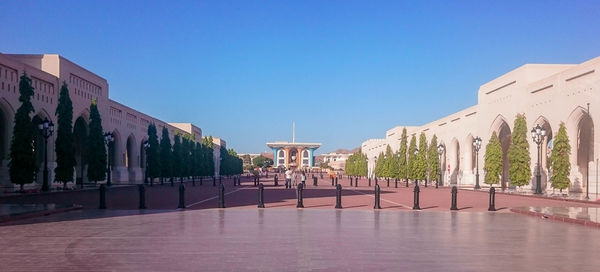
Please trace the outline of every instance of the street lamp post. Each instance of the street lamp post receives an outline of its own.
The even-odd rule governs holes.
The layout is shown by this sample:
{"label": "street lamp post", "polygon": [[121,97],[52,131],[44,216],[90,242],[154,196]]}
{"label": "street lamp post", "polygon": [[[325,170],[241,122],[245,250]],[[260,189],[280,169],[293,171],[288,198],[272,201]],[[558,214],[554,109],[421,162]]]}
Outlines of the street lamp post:
{"label": "street lamp post", "polygon": [[143,143],[144,152],[145,158],[144,157],[145,162],[144,177],[144,183],[149,183],[147,182],[148,176],[148,149],[150,146],[148,139],[147,141],[146,139]]}
{"label": "street lamp post", "polygon": [[436,188],[438,188],[440,182],[442,182],[442,175],[443,171],[442,171],[443,166],[442,164],[441,157],[445,150],[445,146],[441,144],[439,146],[438,144],[437,151],[438,151],[440,167],[439,172],[439,178],[437,182],[436,183]]}
{"label": "street lamp post", "polygon": [[541,185],[541,145],[543,142],[545,137],[546,131],[539,124],[533,128],[531,132],[533,141],[537,144],[537,153],[538,159],[537,166],[536,181],[536,185],[535,194],[542,194]]}
{"label": "street lamp post", "polygon": [[475,189],[479,189],[481,188],[479,184],[479,176],[478,157],[478,153],[481,147],[481,145],[482,141],[480,137],[476,137],[473,141],[473,145],[475,149],[476,155],[476,182]]}
{"label": "street lamp post", "polygon": [[[419,151],[418,147],[417,150],[416,148],[414,152],[415,158],[415,160],[419,159],[417,158]],[[415,176],[415,187],[418,187],[419,185],[418,179]],[[417,161],[413,162],[413,163],[417,163],[415,162]],[[408,163],[407,164],[408,166]]]}
{"label": "street lamp post", "polygon": [[110,145],[114,142],[114,134],[111,132],[106,132],[105,134],[104,132],[104,137],[105,143],[107,147],[107,151],[108,155],[106,173],[107,171],[107,186],[111,186],[112,185],[111,180],[111,168],[110,163],[111,165]]}
{"label": "street lamp post", "polygon": [[54,125],[52,121],[45,119],[43,122],[38,125],[39,130],[44,139],[44,163],[43,178],[42,191],[47,192],[45,191],[49,191],[49,185],[48,178],[49,180],[48,173],[48,150],[47,152],[48,139],[53,133],[54,129]]}

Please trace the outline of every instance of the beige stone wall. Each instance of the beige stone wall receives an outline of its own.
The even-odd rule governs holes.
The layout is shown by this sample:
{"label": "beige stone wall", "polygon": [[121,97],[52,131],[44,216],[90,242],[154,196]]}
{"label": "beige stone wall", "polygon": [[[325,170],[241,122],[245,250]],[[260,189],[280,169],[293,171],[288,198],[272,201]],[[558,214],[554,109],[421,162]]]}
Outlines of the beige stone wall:
{"label": "beige stone wall", "polygon": [[[115,136],[115,150],[113,159],[112,181],[116,183],[142,183],[145,164],[145,155],[142,145],[147,139],[147,128],[150,123],[156,124],[159,138],[163,127],[167,127],[172,142],[175,132],[185,134],[194,134],[196,141],[201,141],[202,129],[189,123],[176,123],[170,124],[109,99],[109,86],[107,81],[103,78],[68,60],[59,55],[52,54],[40,55],[12,55],[0,54],[0,156],[2,160],[0,167],[0,186],[7,188],[12,188],[8,175],[7,160],[12,132],[14,114],[20,103],[18,99],[18,80],[24,70],[32,79],[35,90],[35,94],[32,100],[35,112],[32,116],[50,120],[57,124],[55,113],[59,92],[63,81],[68,84],[74,110],[74,125],[78,118],[89,124],[89,109],[92,99],[96,100],[102,119],[103,129],[107,132],[113,132]],[[55,155],[53,151],[55,134],[48,139],[48,153],[50,173],[50,180],[53,180],[53,170],[55,166]],[[76,176],[81,177],[86,181],[86,168],[76,167]],[[36,180],[41,183],[41,174]]]}
{"label": "beige stone wall", "polygon": [[[514,119],[517,114],[526,114],[528,131],[538,124],[543,125],[552,137],[556,136],[560,123],[565,122],[572,149],[571,191],[585,191],[585,158],[587,154],[587,147],[591,145],[589,166],[590,182],[590,191],[596,190],[596,162],[599,157],[598,143],[600,139],[597,133],[593,133],[592,144],[584,142],[586,131],[594,130],[600,117],[600,58],[595,58],[580,64],[574,65],[533,64],[524,65],[497,78],[481,86],[478,92],[478,104],[419,127],[407,127],[408,135],[424,132],[430,141],[433,134],[437,135],[438,141],[445,145],[446,151],[443,156],[444,166],[444,182],[467,186],[474,185],[475,158],[471,140],[479,135],[483,141],[479,156],[480,183],[483,184],[483,160],[486,146],[493,131],[498,133],[503,129],[512,132]],[[376,157],[389,144],[395,151],[399,147],[402,125],[387,131],[385,139],[373,139],[363,142],[361,150],[370,158]],[[552,190],[547,182],[548,171],[546,158],[551,151],[547,146],[547,140],[542,147],[542,187],[547,190]],[[532,181],[527,189],[532,189],[537,160],[537,148],[528,132],[532,165]],[[593,124],[591,128],[585,125],[587,114],[586,106],[590,102],[590,114]],[[375,163],[370,159],[369,170],[371,173]]]}

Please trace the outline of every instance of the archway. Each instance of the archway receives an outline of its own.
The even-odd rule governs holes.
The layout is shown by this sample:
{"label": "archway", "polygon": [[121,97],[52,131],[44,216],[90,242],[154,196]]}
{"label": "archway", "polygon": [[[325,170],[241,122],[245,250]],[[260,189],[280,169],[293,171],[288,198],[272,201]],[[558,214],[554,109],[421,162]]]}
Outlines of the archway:
{"label": "archway", "polygon": [[589,162],[593,162],[594,154],[594,128],[593,121],[589,114],[584,114],[578,123],[577,128],[577,139],[576,152],[577,164],[579,172],[582,178],[581,180],[582,184],[581,187],[585,189],[586,183],[586,179],[589,178],[589,171],[588,173]]}
{"label": "archway", "polygon": [[136,164],[136,155],[135,150],[136,150],[135,146],[137,146],[135,142],[135,137],[131,134],[130,134],[126,141],[125,160],[125,165],[128,171],[128,176],[129,182],[133,182],[136,181],[136,174],[134,169]]}
{"label": "archway", "polygon": [[10,180],[7,167],[9,159],[10,143],[11,135],[12,135],[14,112],[11,107],[4,99],[0,99],[0,184],[5,185],[10,185]]}
{"label": "archway", "polygon": [[567,132],[571,146],[571,156],[570,161],[572,166],[571,169],[571,186],[569,190],[573,192],[582,192],[585,188],[589,162],[594,160],[594,128],[593,121],[587,110],[582,107],[576,107],[570,115],[566,124]]}
{"label": "archway", "polygon": [[507,123],[503,121],[498,130],[498,135],[500,142],[502,150],[502,162],[501,183],[501,187],[503,191],[510,184],[509,175],[509,167],[508,152],[511,142],[511,132],[510,128]]}
{"label": "archway", "polygon": [[290,150],[289,163],[290,167],[295,168],[299,166],[298,161],[299,160],[298,155],[298,150],[294,148]]}
{"label": "archway", "polygon": [[440,187],[441,186],[444,186],[447,182],[444,177],[447,175],[445,173],[448,171],[447,166],[447,153],[448,151],[446,145],[442,140],[440,143],[440,145],[444,146],[444,151],[441,155],[440,160],[440,165],[442,173],[442,178],[439,182]]}
{"label": "archway", "polygon": [[308,167],[309,165],[309,152],[307,150],[303,150],[302,153],[302,166],[304,167]]}
{"label": "archway", "polygon": [[455,137],[451,142],[451,146],[452,150],[450,158],[450,165],[451,169],[450,176],[450,184],[458,184],[459,176],[461,175],[460,170],[460,145],[457,139]]}
{"label": "archway", "polygon": [[73,129],[73,137],[75,156],[76,163],[75,172],[76,180],[75,178],[77,184],[82,184],[86,181],[87,173],[86,167],[87,161],[86,146],[88,134],[88,127],[87,123],[84,118],[80,116],[76,120]]}

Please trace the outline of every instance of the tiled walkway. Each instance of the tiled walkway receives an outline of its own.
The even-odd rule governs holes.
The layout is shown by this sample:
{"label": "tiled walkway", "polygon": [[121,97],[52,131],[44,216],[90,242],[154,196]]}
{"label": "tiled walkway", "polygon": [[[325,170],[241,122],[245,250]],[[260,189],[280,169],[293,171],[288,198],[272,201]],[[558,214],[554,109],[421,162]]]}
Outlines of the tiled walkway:
{"label": "tiled walkway", "polygon": [[[302,271],[596,271],[600,264],[598,253],[600,238],[597,229],[587,228],[508,213],[412,212],[339,210],[293,209],[208,209],[78,220],[6,226],[0,227],[0,262],[4,271]],[[67,220],[71,213],[55,215]],[[90,213],[96,211],[80,211],[72,213]],[[102,211],[108,213],[117,213],[120,211]]]}

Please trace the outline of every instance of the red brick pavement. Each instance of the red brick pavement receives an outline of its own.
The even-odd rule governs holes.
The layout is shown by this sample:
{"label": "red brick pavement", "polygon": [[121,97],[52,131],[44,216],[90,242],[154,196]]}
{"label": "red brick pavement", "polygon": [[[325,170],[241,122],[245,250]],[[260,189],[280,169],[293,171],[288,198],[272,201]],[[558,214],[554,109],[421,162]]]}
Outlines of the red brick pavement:
{"label": "red brick pavement", "polygon": [[[71,192],[4,197],[0,198],[0,203],[42,203],[75,204],[81,205],[86,209],[96,209],[98,205],[98,190],[93,190]],[[576,203],[553,199],[524,197],[501,194],[496,194],[496,208],[502,212],[508,212],[509,208],[527,206],[553,207],[562,206],[585,207],[599,207],[599,203]],[[346,177],[337,181],[343,186],[342,205],[344,209],[372,210],[374,205],[374,187],[368,187],[367,180],[361,179],[358,187],[349,187],[349,179]],[[226,191],[225,204],[227,208],[256,208],[258,203],[258,194],[257,189],[250,178],[244,178],[241,186],[234,186],[231,179],[223,179]],[[309,209],[333,209],[335,205],[335,190],[329,179],[320,179],[317,187],[312,185],[312,180],[309,175],[306,188],[303,192],[304,198],[304,208]],[[382,209],[389,210],[404,210],[411,209],[413,205],[413,184],[406,188],[403,182],[399,182],[399,188],[394,188],[394,181],[390,182],[389,188],[386,182],[380,180]],[[212,180],[205,180],[201,187],[197,181],[196,186],[192,186],[191,182],[186,182],[186,204],[189,209],[218,208],[218,186],[212,187]],[[278,187],[273,187],[273,175],[268,178],[262,177],[261,181],[265,185],[264,198],[266,208],[296,208],[296,189],[284,189],[283,180],[280,175],[280,182]],[[178,183],[172,188],[168,183],[163,186],[156,185],[152,187],[146,186],[147,191],[146,197],[148,209],[176,209],[178,202]],[[451,196],[450,188],[446,187],[437,189],[431,186],[427,187],[420,186],[420,206],[424,211],[436,210],[447,211],[450,207]],[[126,187],[110,188],[107,192],[107,209],[124,210],[133,210],[138,208],[138,189],[135,185]],[[458,204],[459,212],[487,211],[488,205],[488,193],[459,190],[458,195]]]}

